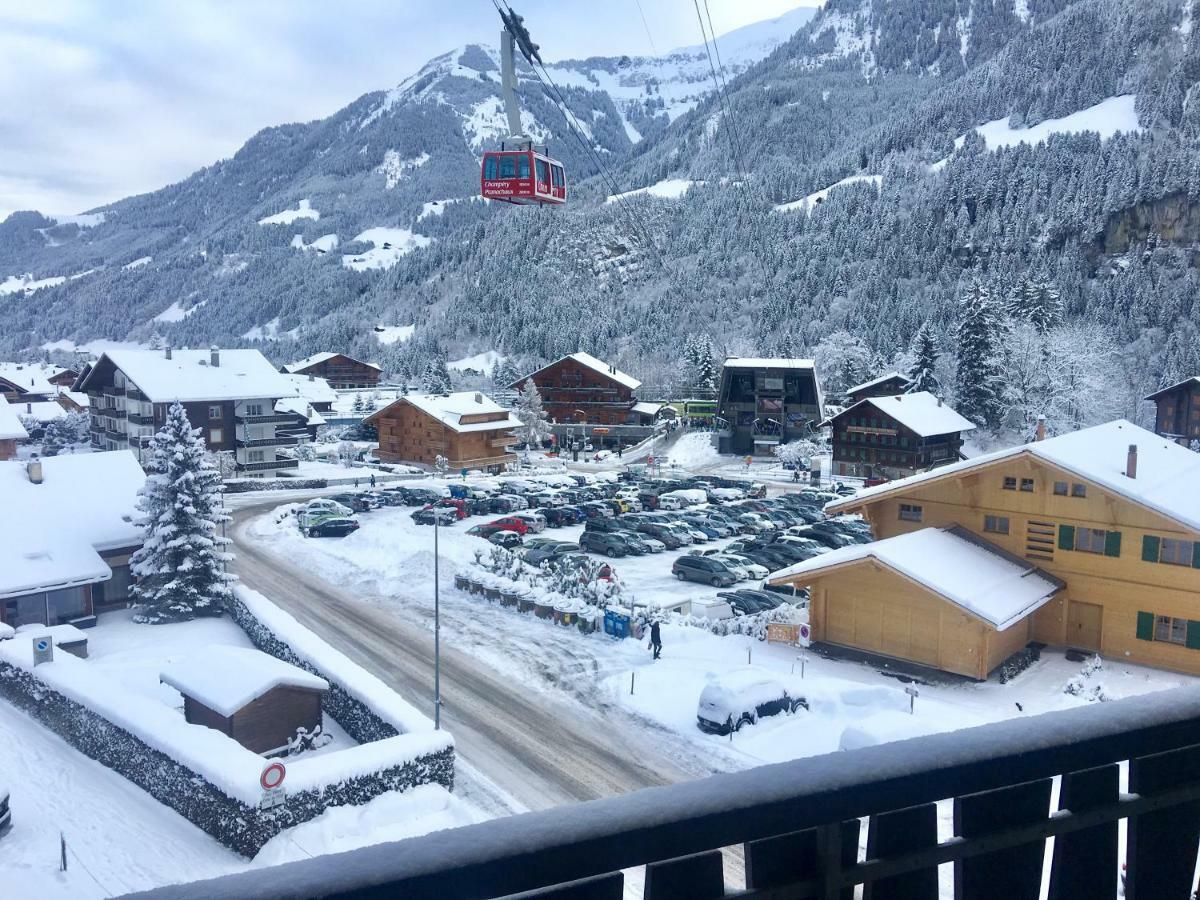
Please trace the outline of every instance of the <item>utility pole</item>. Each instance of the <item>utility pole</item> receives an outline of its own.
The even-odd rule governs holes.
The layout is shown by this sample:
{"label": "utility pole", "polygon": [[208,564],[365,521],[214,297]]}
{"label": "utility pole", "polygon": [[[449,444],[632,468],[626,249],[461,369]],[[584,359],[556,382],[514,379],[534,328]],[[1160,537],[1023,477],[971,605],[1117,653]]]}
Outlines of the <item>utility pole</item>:
{"label": "utility pole", "polygon": [[441,707],[440,684],[440,595],[439,562],[439,541],[440,521],[439,510],[436,506],[434,512],[434,601],[435,623],[435,696],[434,700],[435,710],[435,730],[440,730],[440,711]]}

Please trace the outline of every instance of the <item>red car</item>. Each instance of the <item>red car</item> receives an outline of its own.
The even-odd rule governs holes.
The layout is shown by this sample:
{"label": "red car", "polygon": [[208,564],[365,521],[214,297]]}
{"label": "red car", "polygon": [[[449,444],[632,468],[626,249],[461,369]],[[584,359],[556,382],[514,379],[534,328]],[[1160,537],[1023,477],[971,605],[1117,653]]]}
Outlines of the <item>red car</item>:
{"label": "red car", "polygon": [[523,536],[528,532],[529,528],[528,524],[524,521],[518,518],[509,516],[510,517],[502,517],[488,524],[498,526],[505,530],[513,531]]}
{"label": "red car", "polygon": [[451,508],[456,509],[457,518],[461,520],[467,517],[468,513],[465,501],[457,498],[445,498],[437,502],[436,506]]}

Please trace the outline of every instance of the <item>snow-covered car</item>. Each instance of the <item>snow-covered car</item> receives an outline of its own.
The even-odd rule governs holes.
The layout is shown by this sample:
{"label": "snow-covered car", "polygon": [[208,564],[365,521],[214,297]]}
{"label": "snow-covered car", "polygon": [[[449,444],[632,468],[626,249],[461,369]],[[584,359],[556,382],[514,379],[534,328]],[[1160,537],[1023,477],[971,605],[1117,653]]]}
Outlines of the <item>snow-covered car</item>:
{"label": "snow-covered car", "polygon": [[309,526],[305,532],[308,537],[343,537],[359,529],[359,523],[354,519],[342,517],[326,517]]}
{"label": "snow-covered car", "polygon": [[714,678],[707,683],[701,692],[697,714],[697,725],[703,732],[724,735],[741,729],[744,725],[756,723],[760,718],[785,713],[793,713],[802,708],[808,710],[808,703],[800,688],[790,679],[760,668],[742,667]]}
{"label": "snow-covered car", "polygon": [[519,547],[523,544],[523,539],[521,535],[514,531],[504,530],[499,530],[489,534],[486,539],[490,542],[500,547],[509,548]]}
{"label": "snow-covered car", "polygon": [[547,521],[545,517],[539,513],[528,511],[523,511],[512,514],[514,517],[526,523],[529,532],[538,533],[545,531],[547,525]]}
{"label": "snow-covered car", "polygon": [[645,533],[638,532],[638,536],[642,543],[646,545],[651,553],[657,553],[664,552],[667,548],[665,543]]}
{"label": "snow-covered car", "polygon": [[772,522],[759,514],[751,512],[747,512],[739,516],[739,520],[748,527],[755,533],[762,533],[776,530],[777,526]]}
{"label": "snow-covered car", "polygon": [[733,488],[715,488],[708,491],[708,496],[711,501],[715,501],[728,502],[743,499],[746,495],[741,489]]}
{"label": "snow-covered car", "polygon": [[354,510],[343,504],[328,498],[319,498],[310,501],[297,512],[301,515],[314,516],[321,514],[348,517],[353,516]]}
{"label": "snow-covered car", "polygon": [[718,558],[727,556],[746,570],[750,578],[755,579],[764,579],[768,575],[770,570],[765,566],[754,562],[746,556],[734,553],[719,553]]}

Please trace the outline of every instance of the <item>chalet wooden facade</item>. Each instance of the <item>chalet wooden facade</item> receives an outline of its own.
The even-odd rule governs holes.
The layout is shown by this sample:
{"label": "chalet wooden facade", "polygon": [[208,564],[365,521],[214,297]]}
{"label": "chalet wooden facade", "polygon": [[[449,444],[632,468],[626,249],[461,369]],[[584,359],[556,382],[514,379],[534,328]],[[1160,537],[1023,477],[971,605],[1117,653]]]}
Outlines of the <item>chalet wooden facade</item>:
{"label": "chalet wooden facade", "polygon": [[283,366],[281,372],[294,375],[310,375],[324,379],[333,389],[370,389],[378,386],[381,374],[379,365],[360,361],[344,354],[324,352]]}
{"label": "chalet wooden facade", "polygon": [[1159,391],[1146,398],[1156,404],[1155,433],[1189,447],[1194,442],[1200,442],[1200,376],[1195,376]]}
{"label": "chalet wooden facade", "polygon": [[721,453],[754,454],[768,457],[778,445],[809,436],[823,417],[823,400],[812,359],[760,359],[744,357],[729,357],[721,371],[721,388],[717,403],[726,428],[720,442]]}
{"label": "chalet wooden facade", "polygon": [[912,381],[904,374],[893,371],[861,384],[848,388],[845,392],[848,407],[868,398],[891,396],[904,393],[911,387]]}
{"label": "chalet wooden facade", "polygon": [[552,422],[597,425],[641,425],[646,413],[634,408],[637,404],[635,393],[642,383],[590,354],[579,352],[564,357],[514,382],[510,387],[518,390],[529,380],[536,385],[548,416]]}
{"label": "chalet wooden facade", "polygon": [[378,457],[382,460],[434,467],[439,456],[445,457],[451,470],[476,469],[499,471],[517,459],[510,449],[515,442],[512,430],[521,424],[509,412],[481,393],[461,392],[442,395],[406,395],[367,418],[364,423],[376,427],[379,437]]}
{"label": "chalet wooden facade", "polygon": [[322,725],[323,696],[330,687],[325,680],[306,671],[256,650],[231,646],[214,646],[202,653],[170,664],[160,674],[160,680],[179,691],[184,700],[184,715],[187,723],[212,728],[228,736],[252,752],[270,755],[284,754],[300,733],[314,735]]}
{"label": "chalet wooden facade", "polygon": [[[1007,650],[1031,641],[1094,652],[1125,661],[1200,675],[1200,455],[1127,422],[1116,422],[998,452],[866,490],[826,507],[830,513],[862,513],[878,542],[866,551],[887,554],[889,541],[918,532],[960,528],[1064,587],[1001,620],[990,621],[969,607],[973,596],[982,608],[1012,600],[1013,592],[990,591],[988,577],[953,552],[938,552],[939,578],[960,572],[955,605],[939,607],[991,628]],[[982,677],[996,664],[995,656],[977,657],[974,673],[961,660],[929,659],[930,647],[945,624],[935,624],[925,608],[890,600],[912,593],[910,568],[874,562],[856,565],[853,575],[840,575],[838,550],[772,575],[772,581],[813,586],[812,623],[815,639]],[[889,640],[897,633],[911,634],[907,651]],[[854,610],[849,624],[833,610]],[[908,557],[914,565],[928,553]]]}
{"label": "chalet wooden facade", "polygon": [[832,462],[834,475],[867,478],[900,478],[960,459],[964,434],[976,426],[927,392],[865,398],[827,420],[824,424],[832,428]]}

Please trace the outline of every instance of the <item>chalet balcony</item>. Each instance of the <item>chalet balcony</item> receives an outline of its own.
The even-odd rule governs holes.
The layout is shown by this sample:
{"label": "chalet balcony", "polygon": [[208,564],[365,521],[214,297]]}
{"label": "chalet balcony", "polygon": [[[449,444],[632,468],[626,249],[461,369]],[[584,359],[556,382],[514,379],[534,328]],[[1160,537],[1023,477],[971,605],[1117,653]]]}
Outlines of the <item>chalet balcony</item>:
{"label": "chalet balcony", "polygon": [[271,413],[260,415],[235,415],[235,421],[239,423],[250,424],[284,424],[293,422],[297,418],[293,415]]}
{"label": "chalet balcony", "polygon": [[128,421],[135,424],[153,426],[155,422],[153,415],[145,415],[138,413],[128,413]]}
{"label": "chalet balcony", "polygon": [[125,432],[106,427],[104,431],[105,437],[111,440],[126,441],[127,435]]}
{"label": "chalet balcony", "polygon": [[149,402],[149,398],[137,388],[132,386],[128,386],[125,391],[125,395],[127,398],[144,402]]}
{"label": "chalet balcony", "polygon": [[299,461],[292,459],[279,459],[271,461],[245,463],[239,462],[235,464],[238,471],[268,471],[299,468]]}
{"label": "chalet balcony", "polygon": [[[626,870],[641,870],[645,898],[838,898],[852,896],[860,884],[874,900],[961,898],[1037,898],[1049,879],[1051,898],[1114,897],[1121,864],[1127,863],[1127,900],[1183,900],[1192,896],[1200,817],[1200,688],[1188,687],[846,752],[840,752],[432,833],[424,836],[138,894],[145,900],[192,900],[204,897],[346,896],[484,898],[529,891],[528,898],[622,898]],[[725,865],[744,868],[744,884],[726,885]],[[1119,854],[1118,823],[1125,820],[1129,832],[1123,859]],[[1121,766],[1128,764],[1128,791],[1121,791]],[[1048,865],[1043,866],[1048,837],[1056,838]],[[953,836],[938,837],[951,816]],[[1051,802],[1054,781],[1060,786],[1057,804]]]}
{"label": "chalet balcony", "polygon": [[296,446],[299,442],[298,438],[278,435],[270,438],[254,439],[236,439],[236,444],[238,447],[249,448],[285,446]]}
{"label": "chalet balcony", "polygon": [[112,409],[108,409],[104,411],[104,415],[112,419],[124,420],[127,416],[127,410],[120,408],[114,408]]}

